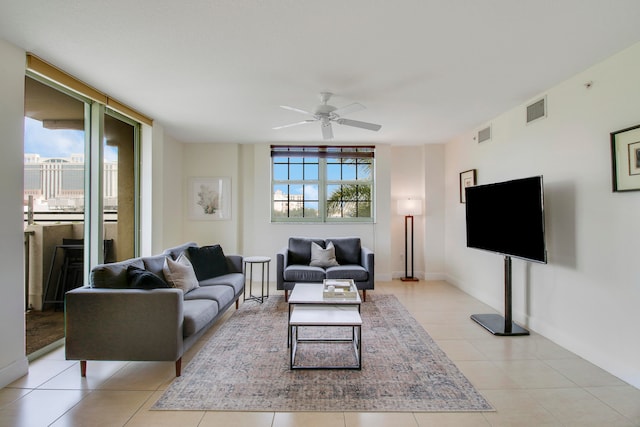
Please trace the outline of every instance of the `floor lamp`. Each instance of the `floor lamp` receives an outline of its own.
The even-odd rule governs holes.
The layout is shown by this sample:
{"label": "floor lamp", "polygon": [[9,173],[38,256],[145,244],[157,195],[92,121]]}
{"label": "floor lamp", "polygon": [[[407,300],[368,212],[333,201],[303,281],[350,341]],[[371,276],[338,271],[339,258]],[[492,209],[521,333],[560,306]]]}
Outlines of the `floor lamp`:
{"label": "floor lamp", "polygon": [[[414,216],[421,215],[422,213],[422,201],[419,199],[413,199],[410,198],[406,199],[402,199],[398,200],[398,215],[404,215],[405,227],[405,275],[400,279],[403,281],[418,281],[419,279],[414,276]],[[410,222],[411,234],[410,238],[411,242],[411,273],[409,276],[408,267],[408,260],[409,256],[408,249],[408,228]]]}

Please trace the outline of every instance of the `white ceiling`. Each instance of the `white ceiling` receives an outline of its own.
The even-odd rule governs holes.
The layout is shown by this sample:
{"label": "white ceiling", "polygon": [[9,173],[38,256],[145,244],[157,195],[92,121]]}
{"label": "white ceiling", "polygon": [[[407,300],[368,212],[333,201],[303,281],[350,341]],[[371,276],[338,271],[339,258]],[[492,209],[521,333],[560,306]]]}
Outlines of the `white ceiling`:
{"label": "white ceiling", "polygon": [[335,143],[435,144],[482,125],[498,114],[533,98],[552,86],[640,40],[640,0],[322,0],[192,0],[183,2],[174,0],[0,0],[0,37],[38,56],[160,122],[173,137],[182,142],[262,143],[267,142],[321,142],[321,134],[318,122],[275,131],[272,127],[306,119],[304,115],[278,108],[285,104],[312,111],[322,90],[334,93],[331,104],[340,107],[358,101],[368,108],[347,117],[352,119],[383,124],[379,132],[334,125]]}

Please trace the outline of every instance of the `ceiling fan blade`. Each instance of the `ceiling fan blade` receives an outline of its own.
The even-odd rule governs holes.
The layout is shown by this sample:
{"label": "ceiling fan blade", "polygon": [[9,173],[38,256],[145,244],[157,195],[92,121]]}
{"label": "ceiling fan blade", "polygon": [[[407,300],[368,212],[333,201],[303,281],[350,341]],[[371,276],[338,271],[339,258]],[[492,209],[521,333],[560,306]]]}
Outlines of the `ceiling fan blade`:
{"label": "ceiling fan blade", "polygon": [[374,131],[379,131],[377,130],[381,129],[381,125],[354,120],[339,118],[341,119],[334,120],[339,124],[344,125],[366,129]]}
{"label": "ceiling fan blade", "polygon": [[281,108],[293,111],[304,114],[313,116],[314,114],[308,111],[304,110],[294,107],[282,105],[281,104]]}
{"label": "ceiling fan blade", "polygon": [[300,125],[313,122],[316,120],[310,119],[303,121],[289,124],[280,126],[274,127],[271,129],[276,130],[291,127]]}
{"label": "ceiling fan blade", "polygon": [[329,140],[333,139],[333,134],[332,127],[331,123],[327,121],[328,122],[323,122],[321,126],[323,138],[325,140]]}
{"label": "ceiling fan blade", "polygon": [[365,106],[361,104],[356,102],[343,107],[337,109],[333,111],[333,115],[334,114],[338,116],[346,115],[352,113],[366,109],[366,107]]}

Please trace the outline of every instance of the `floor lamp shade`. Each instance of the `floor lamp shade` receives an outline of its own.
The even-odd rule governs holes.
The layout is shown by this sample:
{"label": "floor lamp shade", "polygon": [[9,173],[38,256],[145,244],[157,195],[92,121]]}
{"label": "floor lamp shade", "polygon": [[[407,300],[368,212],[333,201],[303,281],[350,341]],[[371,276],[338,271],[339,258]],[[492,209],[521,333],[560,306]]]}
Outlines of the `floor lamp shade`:
{"label": "floor lamp shade", "polygon": [[[422,200],[409,198],[398,200],[398,215],[404,215],[405,225],[405,275],[400,279],[403,281],[419,281],[414,275],[414,239],[413,235],[414,227],[414,216],[421,215],[422,213]],[[411,227],[410,238],[411,271],[409,275],[408,263],[409,255],[409,233],[408,235],[409,222]]]}
{"label": "floor lamp shade", "polygon": [[417,216],[422,214],[422,201],[419,199],[414,199],[409,198],[403,199],[398,200],[398,214],[406,216]]}

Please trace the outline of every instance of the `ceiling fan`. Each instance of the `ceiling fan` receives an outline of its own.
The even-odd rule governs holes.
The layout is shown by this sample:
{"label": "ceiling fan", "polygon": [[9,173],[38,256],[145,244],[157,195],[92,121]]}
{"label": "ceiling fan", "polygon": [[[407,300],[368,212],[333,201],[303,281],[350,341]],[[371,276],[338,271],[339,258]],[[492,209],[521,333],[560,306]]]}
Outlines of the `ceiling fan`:
{"label": "ceiling fan", "polygon": [[348,114],[358,111],[364,110],[366,107],[359,103],[354,103],[338,108],[328,104],[329,100],[333,94],[329,92],[321,92],[319,95],[321,104],[317,106],[313,112],[289,106],[281,106],[281,108],[301,113],[313,117],[303,121],[275,127],[274,130],[315,122],[320,122],[323,138],[325,140],[329,140],[333,138],[332,121],[338,124],[376,131],[380,129],[381,125],[343,118],[342,116]]}

